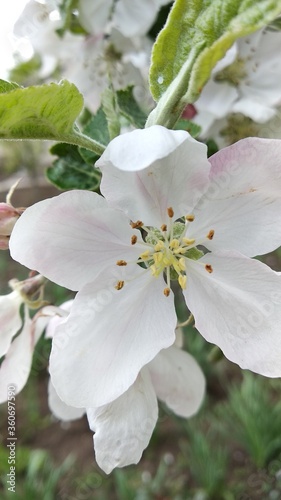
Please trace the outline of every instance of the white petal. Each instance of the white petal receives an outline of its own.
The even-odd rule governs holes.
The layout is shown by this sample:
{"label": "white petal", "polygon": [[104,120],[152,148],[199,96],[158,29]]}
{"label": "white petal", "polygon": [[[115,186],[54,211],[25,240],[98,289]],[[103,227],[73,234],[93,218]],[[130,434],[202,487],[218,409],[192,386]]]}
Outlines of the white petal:
{"label": "white petal", "polygon": [[59,398],[51,381],[49,378],[48,389],[48,404],[51,411],[54,416],[60,420],[65,421],[70,421],[78,419],[82,417],[85,413],[85,409],[81,408],[77,408],[71,407],[67,405]]}
{"label": "white petal", "polygon": [[184,417],[189,417],[197,413],[202,402],[205,392],[205,378],[201,369],[196,361],[191,355],[176,347],[172,346],[170,348],[163,350],[149,363],[148,367],[153,385],[158,398],[166,403],[168,407],[174,411],[178,415]]}
{"label": "white petal", "polygon": [[[162,293],[166,285],[162,277],[156,279],[147,271],[135,266],[135,276],[128,280],[121,273],[122,269],[118,270],[115,278],[113,273],[109,276],[102,273],[94,283],[88,285],[77,294],[67,321],[58,327],[54,337],[50,363],[50,371],[55,388],[61,399],[71,406],[82,407],[97,407],[112,401],[124,393],[135,380],[141,368],[151,360],[160,350],[173,344],[175,337],[174,331],[176,322],[172,293],[168,298]],[[125,286],[117,291],[114,285],[123,278]]]}
{"label": "white petal", "polygon": [[11,343],[13,337],[19,330],[22,324],[22,321],[20,315],[20,306],[22,301],[20,296],[18,292],[14,291],[8,295],[0,296],[0,358],[7,353]]}
{"label": "white petal", "polygon": [[95,0],[93,3],[93,0],[79,0],[79,4],[78,8],[79,14],[79,21],[84,28],[91,34],[96,34],[103,33],[110,16],[110,11],[112,7],[113,0]]}
{"label": "white petal", "polygon": [[52,307],[52,309],[48,306],[44,308],[43,309],[43,314],[45,310],[47,314],[49,311],[52,317],[51,318],[46,329],[45,336],[47,338],[53,338],[54,335],[57,327],[59,325],[67,319],[69,313],[73,303],[73,299],[70,300],[65,302],[59,307],[57,308]]}
{"label": "white petal", "polygon": [[124,394],[110,404],[97,408],[91,408],[87,412],[90,428],[95,432],[94,439],[94,444],[96,459],[99,466],[108,474],[116,467],[123,467],[130,464],[135,464],[139,462],[143,451],[147,446],[149,442],[158,417],[158,409],[156,396],[148,374],[145,370],[142,370],[135,382]]}
{"label": "white petal", "polygon": [[[269,377],[281,377],[281,281],[280,276],[265,265],[258,261],[243,256],[235,252],[218,252],[214,254],[208,253],[198,261],[190,261],[188,267],[188,285],[184,293],[188,307],[195,317],[195,325],[201,334],[209,341],[219,346],[227,358],[244,368]],[[212,265],[213,272],[209,273],[204,269],[206,264]]]}
{"label": "white petal", "polygon": [[142,0],[140,3],[139,0],[123,0],[116,3],[115,11],[113,17],[113,22],[117,29],[119,29],[122,34],[127,37],[131,37],[145,35],[149,30],[153,23],[159,8],[158,0]]}
{"label": "white petal", "polygon": [[206,146],[190,137],[188,133],[183,131],[172,131],[160,126],[153,126],[143,130],[136,130],[122,135],[114,139],[109,145],[96,164],[104,171],[100,189],[110,204],[122,210],[133,220],[142,220],[145,225],[160,226],[168,221],[167,208],[172,206],[176,218],[187,214],[207,188],[210,165],[207,159]]}
{"label": "white petal", "polygon": [[22,389],[26,383],[31,369],[33,352],[34,351],[35,341],[32,329],[32,322],[28,316],[27,309],[25,312],[25,320],[23,328],[21,332],[12,343],[12,344],[0,368],[0,403],[1,403],[7,400],[7,387],[11,385],[15,386],[17,395]]}
{"label": "white petal", "polygon": [[16,224],[11,236],[10,245],[11,254],[13,258],[31,269],[35,269],[51,280],[74,291],[94,279],[101,270],[121,258],[127,260],[138,256],[138,250],[130,244],[131,237],[133,233],[128,220],[123,214],[108,207],[104,198],[94,193],[82,191],[70,191],[53,198],[38,203],[27,209]]}
{"label": "white petal", "polygon": [[212,165],[210,187],[198,204],[194,211],[195,219],[189,228],[188,237],[197,239],[205,237],[211,229],[215,231],[214,238],[205,245],[211,250],[228,249],[236,250],[248,256],[260,255],[272,251],[281,244],[281,140],[250,138],[241,141],[220,151],[209,159]]}

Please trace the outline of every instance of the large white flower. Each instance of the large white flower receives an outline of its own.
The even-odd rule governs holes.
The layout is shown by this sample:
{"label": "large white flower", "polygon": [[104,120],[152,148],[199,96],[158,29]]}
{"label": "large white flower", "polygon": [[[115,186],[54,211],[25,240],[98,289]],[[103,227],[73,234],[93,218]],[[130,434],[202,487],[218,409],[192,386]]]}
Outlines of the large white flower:
{"label": "large white flower", "polygon": [[[229,359],[246,368],[268,376],[276,377],[281,375],[281,281],[279,276],[265,265],[249,257],[270,252],[280,245],[281,239],[281,140],[246,139],[217,153],[208,162],[206,154],[206,146],[194,140],[185,131],[170,131],[158,125],[147,129],[134,131],[120,136],[112,141],[98,162],[103,172],[101,190],[106,199],[92,192],[71,191],[28,208],[16,224],[11,237],[11,251],[13,258],[64,286],[79,291],[67,321],[57,329],[53,345],[50,368],[53,382],[60,398],[69,405],[81,407],[98,407],[114,401],[132,386],[141,370],[162,350],[174,344],[176,320],[171,282],[175,279],[181,287],[187,305],[193,314],[197,328],[207,340],[218,345]],[[209,250],[204,256],[196,246]]]}

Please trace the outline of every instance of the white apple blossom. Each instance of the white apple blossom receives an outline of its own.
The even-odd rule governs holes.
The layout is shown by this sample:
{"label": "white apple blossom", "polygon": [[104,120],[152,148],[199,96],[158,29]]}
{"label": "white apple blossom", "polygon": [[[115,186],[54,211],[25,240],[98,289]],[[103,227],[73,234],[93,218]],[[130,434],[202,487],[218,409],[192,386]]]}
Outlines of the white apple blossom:
{"label": "white apple blossom", "polygon": [[[152,41],[146,36],[126,36],[113,27],[105,37],[103,31],[95,32],[85,36],[65,32],[62,38],[55,30],[61,28],[62,22],[56,9],[54,2],[40,3],[35,0],[30,0],[15,25],[13,38],[15,46],[20,49],[24,42],[29,44],[31,53],[39,54],[42,62],[40,73],[40,78],[47,78],[56,70],[62,78],[66,78],[76,85],[83,95],[86,106],[93,112],[97,111],[101,103],[101,94],[110,84],[116,90],[132,85],[136,86],[135,91],[140,102],[146,102],[150,110],[152,103],[149,99],[147,77],[152,46]],[[143,8],[142,2],[138,2],[142,12]],[[87,5],[81,2],[81,9]],[[95,1],[90,4],[96,8]],[[95,16],[94,11],[87,14]],[[89,16],[87,21],[92,22]],[[53,18],[54,13],[58,14]]]}
{"label": "white apple blossom", "polygon": [[223,118],[232,113],[241,113],[259,123],[265,123],[276,114],[276,109],[281,102],[281,94],[279,82],[281,77],[281,65],[280,54],[281,32],[265,28],[237,40],[233,47],[229,50],[224,59],[218,63],[213,72],[212,77],[203,90],[200,97],[195,104],[198,114],[193,120],[202,127],[202,136],[209,136],[213,134],[212,126],[216,120]]}
{"label": "white apple blossom", "polygon": [[171,282],[177,280],[187,305],[195,318],[195,326],[207,340],[219,346],[227,357],[241,366],[266,376],[277,377],[281,374],[280,358],[281,354],[281,281],[279,276],[264,264],[249,257],[272,251],[281,244],[281,141],[252,138],[244,140],[219,152],[207,161],[206,146],[192,139],[187,132],[167,130],[159,125],[121,135],[112,141],[98,162],[103,172],[101,191],[106,199],[92,192],[72,191],[34,205],[26,210],[16,224],[12,234],[10,247],[13,258],[60,284],[78,292],[68,319],[58,329],[53,344],[50,365],[52,380],[60,398],[69,405],[86,408],[106,405],[121,396],[132,386],[141,370],[161,351],[174,343],[176,320]]}

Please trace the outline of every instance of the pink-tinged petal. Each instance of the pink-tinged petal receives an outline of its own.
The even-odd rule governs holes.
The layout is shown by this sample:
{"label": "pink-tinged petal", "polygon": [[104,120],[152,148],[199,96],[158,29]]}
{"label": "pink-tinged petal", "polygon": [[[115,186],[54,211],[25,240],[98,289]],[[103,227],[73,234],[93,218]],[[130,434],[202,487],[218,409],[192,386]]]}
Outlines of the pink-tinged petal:
{"label": "pink-tinged petal", "polygon": [[138,249],[130,244],[133,231],[129,224],[129,220],[121,213],[108,207],[104,198],[94,193],[83,191],[70,191],[51,199],[44,200],[28,208],[20,218],[13,231],[10,242],[10,250],[13,258],[31,269],[35,269],[54,282],[73,290],[78,290],[87,283],[93,280],[102,269],[114,264],[120,259],[130,260],[138,255]]}
{"label": "pink-tinged petal", "polygon": [[33,352],[35,343],[32,333],[32,322],[28,315],[27,308],[25,311],[25,320],[23,328],[21,332],[12,343],[12,344],[0,368],[0,404],[7,400],[7,387],[12,384],[16,389],[15,393],[18,394],[26,384],[31,369]]}
{"label": "pink-tinged petal", "polygon": [[197,362],[191,355],[172,345],[170,348],[163,350],[149,363],[148,367],[151,379],[158,398],[166,403],[166,405],[178,415],[182,417],[190,417],[198,411],[203,400],[205,392],[205,378],[203,373]]}
{"label": "pink-tinged petal", "polygon": [[[152,277],[149,271],[136,266],[133,277],[127,280],[125,270],[120,269],[107,276],[103,273],[97,278],[96,282],[88,285],[77,294],[67,321],[58,327],[55,333],[50,361],[50,372],[54,386],[60,398],[71,406],[88,408],[101,406],[114,400],[126,391],[135,380],[141,368],[155,357],[160,350],[173,344],[175,337],[176,318],[172,294],[165,298],[163,291],[166,285],[162,277],[156,278]],[[116,290],[115,286],[118,281],[126,281],[122,290]]]}
{"label": "pink-tinged petal", "polygon": [[[274,377],[281,377],[281,281],[280,276],[263,263],[248,258],[236,252],[227,252],[207,253],[200,261],[189,261],[188,268],[187,288],[184,292],[186,302],[195,319],[195,325],[200,333],[210,342],[219,346],[229,360],[239,364],[241,368],[248,369],[265,376]],[[209,265],[209,272],[204,268]]]}
{"label": "pink-tinged petal", "polygon": [[220,151],[209,159],[212,165],[211,174],[211,182],[208,190],[202,198],[194,211],[195,219],[189,228],[188,237],[193,238],[204,238],[212,228],[215,232],[212,240],[207,240],[206,246],[211,250],[229,249],[238,251],[248,256],[260,255],[272,251],[281,244],[281,140],[250,138],[241,141]]}
{"label": "pink-tinged petal", "polygon": [[101,186],[101,190],[110,204],[122,210],[133,220],[142,220],[145,225],[160,226],[168,221],[167,208],[172,207],[177,218],[187,214],[207,189],[210,167],[207,157],[205,145],[196,141],[186,131],[172,131],[156,125],[143,130],[135,130],[114,139],[108,146],[96,165],[102,169],[103,175]]}
{"label": "pink-tinged petal", "polygon": [[0,358],[6,354],[11,344],[12,339],[14,335],[18,332],[22,325],[22,322],[20,314],[20,307],[22,300],[18,292],[14,291],[7,295],[0,296]]}
{"label": "pink-tinged petal", "polygon": [[70,421],[78,419],[82,417],[85,413],[85,409],[81,408],[77,408],[71,407],[65,404],[59,397],[56,392],[51,380],[49,380],[48,387],[48,404],[51,411],[54,416],[58,419],[64,421]]}
{"label": "pink-tinged petal", "polygon": [[111,403],[98,408],[91,408],[87,412],[90,428],[95,432],[94,439],[94,444],[96,459],[99,466],[108,474],[116,467],[123,467],[127,465],[138,463],[144,450],[147,446],[149,442],[158,417],[158,408],[156,396],[148,374],[145,369],[143,369],[132,386],[121,396]]}

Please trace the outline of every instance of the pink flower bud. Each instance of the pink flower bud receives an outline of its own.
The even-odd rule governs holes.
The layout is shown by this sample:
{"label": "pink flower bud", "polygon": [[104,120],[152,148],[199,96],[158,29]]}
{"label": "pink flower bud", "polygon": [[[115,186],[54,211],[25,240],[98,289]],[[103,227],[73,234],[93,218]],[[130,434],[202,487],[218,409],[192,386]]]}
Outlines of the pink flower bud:
{"label": "pink flower bud", "polygon": [[1,204],[0,202],[0,238],[3,239],[3,237],[7,237],[11,235],[12,230],[15,224],[22,212],[21,209],[16,209],[11,205],[7,203],[2,202]]}

